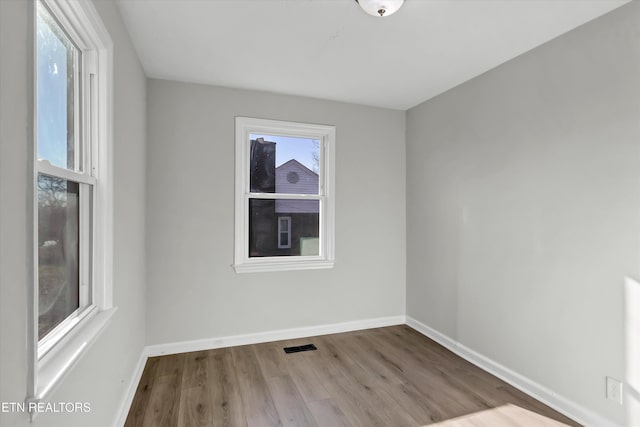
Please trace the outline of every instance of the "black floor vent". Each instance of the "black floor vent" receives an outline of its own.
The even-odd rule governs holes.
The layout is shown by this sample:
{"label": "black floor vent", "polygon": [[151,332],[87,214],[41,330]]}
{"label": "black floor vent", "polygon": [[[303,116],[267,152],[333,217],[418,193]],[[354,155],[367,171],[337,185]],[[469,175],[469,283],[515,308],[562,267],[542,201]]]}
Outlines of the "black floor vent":
{"label": "black floor vent", "polygon": [[307,344],[307,345],[288,347],[284,348],[285,353],[289,354],[290,353],[295,353],[299,352],[317,350],[316,346],[313,344]]}

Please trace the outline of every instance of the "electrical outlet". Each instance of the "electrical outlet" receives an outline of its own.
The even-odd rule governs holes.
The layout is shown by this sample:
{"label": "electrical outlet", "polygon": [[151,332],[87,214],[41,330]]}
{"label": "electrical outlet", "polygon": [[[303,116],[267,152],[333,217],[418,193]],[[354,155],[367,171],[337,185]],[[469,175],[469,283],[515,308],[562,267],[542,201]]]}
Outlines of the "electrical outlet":
{"label": "electrical outlet", "polygon": [[622,398],[622,382],[610,377],[606,377],[606,395],[607,399],[615,401],[622,406],[623,401]]}

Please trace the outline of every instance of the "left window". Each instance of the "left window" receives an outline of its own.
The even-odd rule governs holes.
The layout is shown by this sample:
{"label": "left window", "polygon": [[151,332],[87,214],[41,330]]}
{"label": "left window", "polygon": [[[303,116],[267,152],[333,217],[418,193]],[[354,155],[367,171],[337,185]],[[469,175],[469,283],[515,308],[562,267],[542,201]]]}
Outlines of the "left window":
{"label": "left window", "polygon": [[34,45],[34,164],[33,171],[34,193],[34,281],[31,317],[33,370],[30,374],[30,400],[41,400],[81,353],[87,342],[100,331],[112,314],[111,289],[111,165],[111,102],[110,98],[112,45],[109,35],[91,3],[66,0],[35,0],[33,33]]}
{"label": "left window", "polygon": [[83,120],[87,114],[81,95],[85,88],[81,71],[81,65],[84,59],[81,51],[42,2],[37,2],[37,51],[36,55],[37,71],[37,114],[36,118],[37,152],[37,219],[38,334],[39,350],[50,348],[49,341],[57,341],[66,330],[65,325],[82,316],[92,304],[92,280],[91,276],[92,252],[91,244],[93,231],[92,216],[94,209],[92,198],[96,185],[96,178],[92,173],[90,139],[82,135]]}

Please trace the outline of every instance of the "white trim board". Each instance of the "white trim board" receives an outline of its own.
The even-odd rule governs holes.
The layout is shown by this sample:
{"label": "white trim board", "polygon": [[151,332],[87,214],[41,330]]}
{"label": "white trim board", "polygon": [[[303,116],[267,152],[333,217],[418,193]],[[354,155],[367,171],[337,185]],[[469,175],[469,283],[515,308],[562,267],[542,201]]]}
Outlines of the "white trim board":
{"label": "white trim board", "polygon": [[487,372],[497,377],[532,397],[581,424],[587,427],[619,427],[618,425],[594,412],[570,400],[518,373],[498,363],[411,317],[407,315],[406,324],[413,329],[438,343],[454,353]]}
{"label": "white trim board", "polygon": [[145,349],[149,357],[227,347],[301,338],[373,328],[405,324],[406,319],[404,315],[361,320],[323,325],[279,330],[239,335],[162,344],[147,346]]}
{"label": "white trim board", "polygon": [[131,406],[148,357],[259,343],[290,339],[303,338],[329,334],[405,324],[448,349],[452,352],[552,408],[587,427],[619,427],[618,425],[539,384],[507,368],[409,316],[400,315],[388,317],[361,320],[339,323],[231,336],[153,345],[144,347],[124,399],[115,426],[123,426]]}
{"label": "white trim board", "polygon": [[146,351],[146,348],[143,348],[134,370],[132,379],[130,381],[123,399],[121,402],[118,413],[118,417],[115,422],[114,426],[120,427],[124,425],[135,396],[136,391],[141,379],[148,357],[149,357]]}

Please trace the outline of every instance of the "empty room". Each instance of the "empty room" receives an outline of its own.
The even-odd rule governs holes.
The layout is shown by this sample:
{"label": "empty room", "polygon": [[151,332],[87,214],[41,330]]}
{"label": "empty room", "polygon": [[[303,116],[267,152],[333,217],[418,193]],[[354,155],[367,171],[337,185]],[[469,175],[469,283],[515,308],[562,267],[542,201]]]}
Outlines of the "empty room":
{"label": "empty room", "polygon": [[0,0],[0,427],[267,426],[370,427],[545,426],[640,427],[640,2],[631,0]]}

